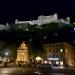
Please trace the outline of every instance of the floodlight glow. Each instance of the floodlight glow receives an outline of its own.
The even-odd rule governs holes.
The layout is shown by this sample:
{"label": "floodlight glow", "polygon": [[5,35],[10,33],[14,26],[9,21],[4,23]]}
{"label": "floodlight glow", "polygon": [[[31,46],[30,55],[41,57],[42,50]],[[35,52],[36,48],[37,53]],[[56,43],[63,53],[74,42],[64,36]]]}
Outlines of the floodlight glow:
{"label": "floodlight glow", "polygon": [[48,60],[59,60],[59,58],[48,58]]}
{"label": "floodlight glow", "polygon": [[68,52],[66,48],[66,54]]}
{"label": "floodlight glow", "polygon": [[59,50],[62,52],[63,52],[63,49]]}
{"label": "floodlight glow", "polygon": [[74,26],[74,30],[75,32],[75,28]]}
{"label": "floodlight glow", "polygon": [[49,62],[45,61],[44,61],[45,64]]}
{"label": "floodlight glow", "polygon": [[26,28],[26,32],[27,31],[30,29]]}
{"label": "floodlight glow", "polygon": [[60,61],[60,65],[63,65],[63,61]]}
{"label": "floodlight glow", "polygon": [[4,54],[7,56],[10,54],[7,52]]}
{"label": "floodlight glow", "polygon": [[46,36],[42,37],[45,39],[48,37]]}
{"label": "floodlight glow", "polygon": [[36,60],[42,60],[42,58],[40,57],[36,57]]}

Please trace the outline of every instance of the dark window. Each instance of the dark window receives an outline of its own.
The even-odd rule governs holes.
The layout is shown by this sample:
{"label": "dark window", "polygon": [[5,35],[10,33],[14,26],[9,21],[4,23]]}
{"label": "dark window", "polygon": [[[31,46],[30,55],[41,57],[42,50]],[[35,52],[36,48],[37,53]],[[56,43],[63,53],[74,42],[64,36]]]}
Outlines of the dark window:
{"label": "dark window", "polygon": [[60,46],[63,46],[63,44],[60,44]]}
{"label": "dark window", "polygon": [[51,56],[52,55],[49,55],[49,59]]}
{"label": "dark window", "polygon": [[57,48],[56,52],[59,53],[59,50]]}
{"label": "dark window", "polygon": [[51,51],[52,50],[49,50],[49,54]]}
{"label": "dark window", "polygon": [[51,45],[48,46],[51,47]]}
{"label": "dark window", "polygon": [[55,47],[55,44],[53,44],[53,47]]}
{"label": "dark window", "polygon": [[55,55],[52,56],[55,57]]}
{"label": "dark window", "polygon": [[53,53],[56,53],[56,50],[53,50]]}
{"label": "dark window", "polygon": [[58,46],[58,44],[55,45]]}

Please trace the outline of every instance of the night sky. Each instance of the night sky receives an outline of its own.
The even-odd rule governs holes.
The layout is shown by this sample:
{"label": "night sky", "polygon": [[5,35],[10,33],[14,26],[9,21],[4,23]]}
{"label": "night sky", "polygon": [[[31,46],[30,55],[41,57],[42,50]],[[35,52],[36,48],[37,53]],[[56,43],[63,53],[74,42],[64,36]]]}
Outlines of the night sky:
{"label": "night sky", "polygon": [[[14,23],[15,19],[23,20],[38,19],[36,18],[40,15],[53,15],[54,13],[58,13],[59,18],[71,17],[71,22],[75,21],[75,1],[71,0],[0,0],[0,24],[6,24],[8,22],[9,24]],[[58,36],[53,35],[57,33],[53,33],[52,35],[49,35],[49,39],[52,40],[48,42],[52,42],[56,41],[57,42],[62,41],[62,39],[69,41],[70,39],[70,41],[74,41],[75,40],[75,36],[73,36],[75,33],[74,31],[70,33],[67,31],[62,34],[61,33],[63,32],[59,33],[58,32]],[[17,40],[21,41],[21,40],[21,37],[19,40],[19,36],[17,39],[16,34],[17,33],[11,33],[13,34],[8,33],[6,34],[2,34],[3,35],[2,40],[6,41],[7,42],[11,41],[10,42],[14,41],[15,43],[15,39],[17,42]],[[34,41],[30,44],[34,46],[32,47],[36,46],[34,47],[38,48],[41,46],[38,47],[39,44],[40,46],[41,42],[40,40],[40,44],[39,43],[39,42],[36,37],[35,40],[33,36],[32,41]],[[25,37],[27,36],[25,35],[24,39],[22,39],[23,40],[27,41],[26,40]],[[1,33],[0,35],[0,39],[1,41]],[[9,42],[8,44],[10,44]],[[45,42],[45,39],[44,40]],[[56,40],[57,38],[57,41]],[[18,45],[18,42],[17,43]]]}
{"label": "night sky", "polygon": [[75,21],[75,1],[69,0],[0,0],[0,23],[4,23],[3,24],[7,22],[12,23],[14,23],[15,18],[16,19],[23,20],[38,19],[36,18],[40,15],[48,15],[56,13],[58,13],[59,18],[62,18],[63,16],[63,18],[71,16],[69,17],[71,17],[71,21]]}

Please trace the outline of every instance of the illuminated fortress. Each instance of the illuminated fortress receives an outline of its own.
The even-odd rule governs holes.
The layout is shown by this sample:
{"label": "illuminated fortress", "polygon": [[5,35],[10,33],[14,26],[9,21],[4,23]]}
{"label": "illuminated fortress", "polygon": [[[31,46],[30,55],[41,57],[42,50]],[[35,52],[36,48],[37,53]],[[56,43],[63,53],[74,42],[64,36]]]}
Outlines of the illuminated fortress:
{"label": "illuminated fortress", "polygon": [[28,24],[33,25],[38,24],[36,25],[41,25],[54,22],[54,23],[61,22],[68,24],[70,24],[70,18],[68,17],[66,17],[66,20],[62,19],[60,19],[58,18],[58,14],[54,13],[54,15],[44,16],[42,15],[37,17],[39,18],[37,20],[27,21],[20,21],[17,19],[15,20],[15,24]]}

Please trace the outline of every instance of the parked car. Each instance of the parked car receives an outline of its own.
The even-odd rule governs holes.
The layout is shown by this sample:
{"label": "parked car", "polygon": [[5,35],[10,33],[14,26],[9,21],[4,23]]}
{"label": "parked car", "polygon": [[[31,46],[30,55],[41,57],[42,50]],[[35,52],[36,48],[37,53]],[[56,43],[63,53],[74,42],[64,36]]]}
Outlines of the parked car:
{"label": "parked car", "polygon": [[52,72],[52,65],[50,64],[41,64],[37,66],[35,73],[40,74],[46,73],[47,74]]}

